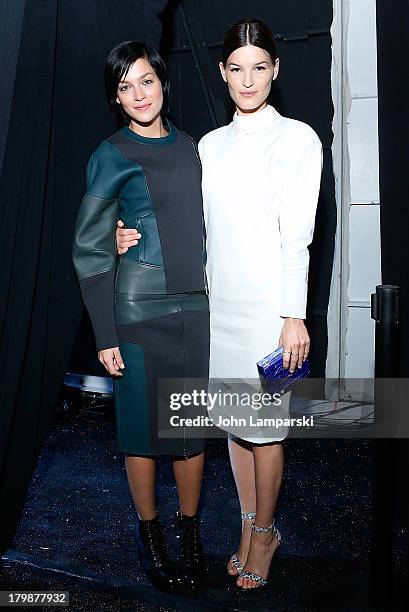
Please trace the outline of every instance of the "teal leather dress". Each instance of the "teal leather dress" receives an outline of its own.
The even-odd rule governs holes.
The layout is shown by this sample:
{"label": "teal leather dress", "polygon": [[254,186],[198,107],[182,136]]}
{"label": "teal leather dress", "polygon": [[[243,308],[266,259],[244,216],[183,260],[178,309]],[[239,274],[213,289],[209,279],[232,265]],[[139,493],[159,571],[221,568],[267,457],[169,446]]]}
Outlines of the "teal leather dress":
{"label": "teal leather dress", "polygon": [[[122,378],[114,378],[115,405],[118,449],[124,453],[149,456],[163,454],[190,456],[204,449],[203,430],[182,425],[174,427],[170,425],[172,413],[166,392],[158,393],[167,379],[173,380],[172,391],[186,392],[194,379],[207,380],[209,351],[209,311],[204,269],[205,259],[201,183],[201,167],[195,144],[191,138],[168,121],[168,135],[160,138],[145,138],[125,127],[100,144],[90,158],[87,167],[87,189],[80,206],[73,241],[73,261],[83,299],[92,323],[97,351],[119,346],[125,365]],[[140,243],[118,258],[116,250],[116,228],[118,219],[123,219],[125,226],[140,229]],[[206,407],[195,407],[195,413],[188,416],[204,416]]]}

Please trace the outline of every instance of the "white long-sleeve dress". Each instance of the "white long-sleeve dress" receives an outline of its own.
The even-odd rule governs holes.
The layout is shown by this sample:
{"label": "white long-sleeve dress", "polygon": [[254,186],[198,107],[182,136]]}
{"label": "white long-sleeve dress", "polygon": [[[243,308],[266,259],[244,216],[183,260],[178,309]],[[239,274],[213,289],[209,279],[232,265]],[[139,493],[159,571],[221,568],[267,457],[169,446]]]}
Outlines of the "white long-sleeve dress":
{"label": "white long-sleeve dress", "polygon": [[209,289],[211,343],[210,350],[210,379],[258,378],[256,362],[276,348],[284,321],[283,317],[305,318],[308,280],[309,254],[307,247],[312,241],[322,168],[322,145],[315,131],[305,123],[282,116],[273,106],[269,105],[262,110],[250,115],[235,114],[231,123],[205,135],[198,144],[203,169],[202,188],[206,231],[207,263],[206,267]]}

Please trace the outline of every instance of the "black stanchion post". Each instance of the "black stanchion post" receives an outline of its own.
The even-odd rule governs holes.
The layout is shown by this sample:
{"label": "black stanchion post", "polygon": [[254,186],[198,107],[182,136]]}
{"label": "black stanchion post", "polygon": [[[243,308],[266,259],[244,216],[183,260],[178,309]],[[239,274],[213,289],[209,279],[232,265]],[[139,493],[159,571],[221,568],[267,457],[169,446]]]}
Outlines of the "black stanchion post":
{"label": "black stanchion post", "polygon": [[[380,437],[373,441],[373,505],[370,558],[370,591],[371,605],[380,610],[390,610],[393,591],[393,537],[395,482],[395,463],[396,445],[394,439],[382,439],[381,424],[379,430]],[[375,421],[381,423],[383,415],[394,408],[391,402],[390,386],[386,380],[377,383],[377,379],[391,379],[397,376],[399,357],[399,287],[394,285],[377,285],[375,294],[371,294],[371,317],[376,321],[375,336],[375,383],[374,387]]]}
{"label": "black stanchion post", "polygon": [[398,353],[399,345],[399,287],[394,285],[378,285],[376,288],[376,293],[371,295],[371,317],[376,321],[375,334],[375,378],[381,378],[396,377],[399,357]]}

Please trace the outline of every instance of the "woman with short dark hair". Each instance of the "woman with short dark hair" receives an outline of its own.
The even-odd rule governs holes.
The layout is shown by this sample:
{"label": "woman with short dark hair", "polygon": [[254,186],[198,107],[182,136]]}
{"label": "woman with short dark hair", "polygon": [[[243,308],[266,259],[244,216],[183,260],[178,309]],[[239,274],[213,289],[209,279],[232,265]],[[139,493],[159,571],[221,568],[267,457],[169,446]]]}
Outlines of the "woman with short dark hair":
{"label": "woman with short dark hair", "polygon": [[[105,72],[106,96],[121,129],[101,143],[91,156],[87,168],[87,190],[78,213],[73,246],[73,259],[82,295],[94,329],[99,360],[114,378],[116,425],[119,450],[124,453],[128,480],[137,514],[137,541],[142,561],[151,579],[157,586],[171,588],[182,584],[192,587],[200,586],[203,577],[204,563],[197,514],[203,468],[203,438],[192,438],[186,426],[179,427],[178,437],[160,437],[161,413],[158,409],[158,383],[162,379],[208,378],[209,312],[204,276],[203,223],[201,188],[201,168],[195,145],[189,136],[175,127],[167,118],[169,82],[165,65],[157,51],[140,42],[128,41],[116,46],[108,56]],[[159,455],[171,455],[179,498],[178,522],[181,529],[180,573],[170,560],[156,507],[155,492],[155,458]],[[142,235],[139,245],[117,259],[115,233],[118,216]]]}

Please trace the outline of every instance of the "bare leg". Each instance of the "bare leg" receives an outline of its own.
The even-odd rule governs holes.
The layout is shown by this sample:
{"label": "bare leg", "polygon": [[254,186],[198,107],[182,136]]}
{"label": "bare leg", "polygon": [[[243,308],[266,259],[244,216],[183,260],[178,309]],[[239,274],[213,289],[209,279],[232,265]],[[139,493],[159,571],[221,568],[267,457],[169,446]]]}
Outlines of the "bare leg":
{"label": "bare leg", "polygon": [[126,455],[125,460],[125,465],[130,489],[135,507],[141,520],[150,520],[156,517],[155,488],[155,479],[156,463],[154,458],[130,455]]}
{"label": "bare leg", "polygon": [[[239,498],[241,510],[243,512],[252,512],[256,510],[256,493],[255,484],[254,461],[253,453],[251,444],[246,442],[229,436],[228,442],[231,465]],[[240,543],[236,554],[243,565],[245,564],[250,544],[251,528],[251,521],[246,520],[242,522],[242,534]],[[228,573],[231,575],[238,575],[237,570],[230,560],[227,566]]]}
{"label": "bare leg", "polygon": [[173,467],[179,498],[179,509],[182,515],[194,516],[197,512],[199,502],[204,462],[204,451],[198,454],[187,458],[183,457],[178,457],[173,459]]}
{"label": "bare leg", "polygon": [[[264,445],[253,445],[254,462],[255,466],[256,496],[257,500],[256,511],[256,524],[261,527],[268,527],[272,522],[280,489],[282,479],[284,459],[283,452],[283,446],[280,442]],[[244,571],[254,572],[266,579],[270,562],[278,543],[276,536],[272,532],[262,533],[252,532],[250,546]],[[237,585],[244,588],[253,588],[258,586],[256,582],[247,578],[238,577]]]}

